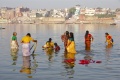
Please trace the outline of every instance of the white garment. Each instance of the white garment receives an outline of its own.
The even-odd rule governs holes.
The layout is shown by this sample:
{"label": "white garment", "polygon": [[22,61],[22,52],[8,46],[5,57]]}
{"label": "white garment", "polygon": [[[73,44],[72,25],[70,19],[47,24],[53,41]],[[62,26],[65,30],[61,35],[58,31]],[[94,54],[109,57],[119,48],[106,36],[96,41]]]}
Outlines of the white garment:
{"label": "white garment", "polygon": [[15,40],[11,41],[11,49],[18,49],[18,47],[15,41],[13,41]]}
{"label": "white garment", "polygon": [[30,56],[30,44],[28,43],[23,43],[22,46],[22,50],[23,56]]}

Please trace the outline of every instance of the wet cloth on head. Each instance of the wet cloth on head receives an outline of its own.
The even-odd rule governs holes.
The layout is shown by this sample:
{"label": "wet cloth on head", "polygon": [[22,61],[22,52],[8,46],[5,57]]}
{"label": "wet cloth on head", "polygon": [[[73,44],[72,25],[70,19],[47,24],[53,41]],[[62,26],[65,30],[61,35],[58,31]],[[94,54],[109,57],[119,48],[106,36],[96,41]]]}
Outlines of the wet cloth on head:
{"label": "wet cloth on head", "polygon": [[22,46],[22,50],[23,56],[30,56],[30,43],[23,43]]}

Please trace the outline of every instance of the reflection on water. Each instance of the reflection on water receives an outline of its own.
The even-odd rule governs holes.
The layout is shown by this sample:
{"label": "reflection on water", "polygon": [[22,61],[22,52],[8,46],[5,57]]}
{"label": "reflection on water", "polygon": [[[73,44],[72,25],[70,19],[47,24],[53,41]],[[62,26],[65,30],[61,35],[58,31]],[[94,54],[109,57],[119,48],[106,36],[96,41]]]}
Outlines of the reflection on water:
{"label": "reflection on water", "polygon": [[63,58],[62,62],[65,69],[65,71],[61,73],[65,75],[63,76],[67,76],[69,78],[73,78],[74,76],[73,77],[74,73],[74,69],[73,68],[75,67],[75,63],[76,59],[75,58],[75,54],[73,53],[67,53],[65,52],[63,56]]}
{"label": "reflection on water", "polygon": [[12,65],[16,65],[16,63],[18,56],[18,49],[11,49],[11,57],[13,61]]}
{"label": "reflection on water", "polygon": [[108,64],[110,60],[111,50],[113,46],[112,44],[108,44],[107,46],[106,44],[106,50],[105,48],[106,54],[105,53],[106,60],[106,64]]}
{"label": "reflection on water", "polygon": [[[1,48],[0,55],[1,53],[0,59],[4,61],[0,61],[0,74],[1,80],[12,80],[16,79],[21,80],[27,80],[31,78],[35,80],[48,80],[46,79],[55,80],[67,80],[70,78],[73,80],[101,80],[119,80],[120,78],[120,66],[119,68],[120,62],[120,48],[119,40],[120,41],[119,35],[120,33],[120,27],[118,26],[112,26],[105,24],[66,24],[68,25],[60,24],[47,24],[49,25],[43,24],[38,25],[30,24],[0,24],[0,26],[5,27],[5,29],[4,30],[0,30],[0,50]],[[30,32],[33,38],[38,40],[38,45],[34,54],[36,54],[34,56],[26,57],[22,57],[22,52],[20,40],[26,33]],[[78,54],[64,53],[64,45],[62,41],[61,40],[61,35],[66,31],[73,32],[76,45],[76,49],[77,53]],[[54,51],[50,50],[45,50],[43,51],[41,47],[49,37],[51,37],[53,42],[57,42],[59,45],[61,49],[58,54],[55,54]],[[85,48],[84,39],[84,35],[86,30],[89,30],[92,35],[94,36],[94,40],[91,45],[91,50],[86,52]],[[17,32],[17,39],[19,46],[19,51],[15,51],[14,53],[12,50],[10,54],[10,39],[14,31]],[[105,46],[105,40],[104,33],[107,32],[111,34],[114,39],[114,46]],[[95,63],[91,63],[87,65],[87,67],[84,65],[80,65],[78,60],[89,59],[91,58]],[[100,63],[96,63],[96,60],[97,61],[103,61]],[[11,70],[11,69],[15,68],[16,70],[15,71]],[[63,56],[64,54],[63,61],[61,57],[62,56]],[[18,77],[13,77],[13,76],[17,76]],[[13,65],[10,64],[12,63]]]}
{"label": "reflection on water", "polygon": [[31,61],[30,56],[23,56],[23,63],[22,67],[20,71],[22,73],[31,74]]}
{"label": "reflection on water", "polygon": [[52,60],[53,58],[54,50],[50,48],[44,50],[46,54],[48,57],[48,61],[54,61]]}

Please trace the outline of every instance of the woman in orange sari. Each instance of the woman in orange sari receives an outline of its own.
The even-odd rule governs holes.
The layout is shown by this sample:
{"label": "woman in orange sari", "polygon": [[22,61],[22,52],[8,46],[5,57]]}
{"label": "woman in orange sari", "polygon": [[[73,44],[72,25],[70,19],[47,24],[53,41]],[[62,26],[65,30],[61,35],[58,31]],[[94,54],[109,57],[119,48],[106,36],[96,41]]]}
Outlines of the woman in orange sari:
{"label": "woman in orange sari", "polygon": [[91,40],[92,42],[94,38],[93,37],[89,32],[88,29],[85,34],[85,50],[90,50],[91,44]]}
{"label": "woman in orange sari", "polygon": [[105,33],[106,40],[105,43],[107,43],[106,47],[109,48],[111,48],[113,45],[113,39],[111,35],[107,33]]}

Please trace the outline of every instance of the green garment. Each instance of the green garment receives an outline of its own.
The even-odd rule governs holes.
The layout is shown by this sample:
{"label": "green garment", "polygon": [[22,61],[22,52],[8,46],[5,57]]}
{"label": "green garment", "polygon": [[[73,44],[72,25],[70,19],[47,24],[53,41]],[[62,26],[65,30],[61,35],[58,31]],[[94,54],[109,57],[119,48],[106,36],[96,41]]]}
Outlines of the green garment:
{"label": "green garment", "polygon": [[70,41],[74,41],[74,39],[73,38],[69,38]]}
{"label": "green garment", "polygon": [[12,40],[17,40],[17,37],[16,36],[12,36]]}

